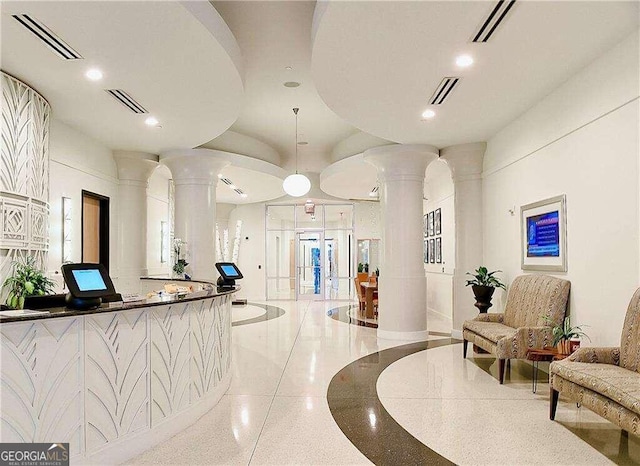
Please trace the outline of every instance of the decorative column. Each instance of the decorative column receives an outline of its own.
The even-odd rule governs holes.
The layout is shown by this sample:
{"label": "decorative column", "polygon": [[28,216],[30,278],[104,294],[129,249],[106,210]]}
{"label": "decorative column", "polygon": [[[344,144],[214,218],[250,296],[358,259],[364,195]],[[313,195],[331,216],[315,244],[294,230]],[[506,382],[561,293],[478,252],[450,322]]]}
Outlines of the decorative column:
{"label": "decorative column", "polygon": [[428,145],[389,145],[366,150],[363,158],[377,168],[380,185],[380,199],[382,226],[382,258],[380,267],[378,325],[378,337],[388,339],[415,340],[427,338],[426,280],[423,262],[423,204],[425,172],[429,163],[438,158],[438,149]]}
{"label": "decorative column", "polygon": [[140,293],[140,277],[148,275],[147,260],[147,190],[149,178],[158,165],[158,156],[142,152],[114,151],[114,158],[117,164],[119,180],[119,213],[118,246],[119,269],[118,274],[118,291],[122,293]]}
{"label": "decorative column", "polygon": [[441,159],[446,161],[451,171],[454,184],[455,201],[455,240],[456,250],[455,269],[453,279],[453,336],[461,338],[461,330],[463,322],[476,316],[478,312],[474,306],[475,300],[472,292],[466,285],[466,272],[474,270],[483,263],[482,181],[481,176],[486,143],[472,143],[447,147],[441,150]]}
{"label": "decorative column", "polygon": [[214,265],[216,261],[215,246],[216,200],[216,188],[220,171],[230,163],[217,151],[206,149],[188,149],[167,152],[161,156],[161,162],[170,169],[175,187],[175,237],[186,241],[187,261],[189,265],[186,270],[193,279],[214,279],[216,274]]}

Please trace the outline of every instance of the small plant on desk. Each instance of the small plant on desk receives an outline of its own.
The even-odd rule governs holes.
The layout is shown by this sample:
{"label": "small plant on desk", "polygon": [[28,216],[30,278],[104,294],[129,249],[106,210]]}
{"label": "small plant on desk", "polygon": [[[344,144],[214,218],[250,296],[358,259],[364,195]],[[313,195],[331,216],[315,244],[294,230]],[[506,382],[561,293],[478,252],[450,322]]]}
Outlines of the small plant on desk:
{"label": "small plant on desk", "polygon": [[[559,353],[564,354],[571,354],[571,348],[570,341],[573,339],[578,339],[584,337],[591,341],[589,337],[582,330],[582,326],[578,326],[572,327],[570,323],[570,316],[566,316],[563,321],[562,325],[555,325],[552,330],[553,340],[553,346],[557,347]],[[550,323],[552,322],[547,317],[545,320]]]}
{"label": "small plant on desk", "polygon": [[55,285],[53,281],[46,277],[44,273],[36,267],[35,258],[31,256],[28,256],[21,261],[17,261],[13,263],[14,270],[12,275],[5,280],[2,289],[8,288],[8,293],[6,303],[10,309],[23,309],[26,296],[41,296],[52,292]]}

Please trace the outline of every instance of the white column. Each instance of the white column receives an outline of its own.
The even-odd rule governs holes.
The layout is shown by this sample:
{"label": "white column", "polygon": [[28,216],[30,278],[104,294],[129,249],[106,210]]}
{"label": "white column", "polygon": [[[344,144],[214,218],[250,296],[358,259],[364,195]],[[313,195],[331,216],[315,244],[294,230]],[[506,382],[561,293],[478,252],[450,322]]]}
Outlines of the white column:
{"label": "white column", "polygon": [[161,155],[161,162],[170,169],[175,187],[175,237],[186,241],[187,261],[189,265],[186,270],[193,279],[214,279],[216,274],[214,265],[216,261],[215,246],[216,198],[216,188],[220,171],[231,162],[206,149],[175,150]]}
{"label": "white column", "polygon": [[119,181],[119,205],[118,252],[118,292],[125,293],[138,293],[140,286],[140,277],[148,275],[147,262],[147,192],[148,180],[152,173],[158,165],[158,156],[140,152],[114,151],[114,158],[117,165]]}
{"label": "white column", "polygon": [[486,143],[472,143],[447,147],[441,150],[441,158],[447,162],[451,171],[454,184],[455,203],[455,241],[456,249],[455,268],[453,280],[453,337],[461,337],[461,330],[463,322],[476,316],[478,312],[474,305],[475,300],[472,292],[466,285],[466,272],[473,271],[483,263],[482,179],[481,179],[483,159],[486,147]]}
{"label": "white column", "polygon": [[377,168],[380,185],[380,200],[382,223],[382,255],[379,284],[378,338],[414,340],[427,338],[426,280],[423,262],[423,202],[425,172],[429,163],[438,158],[438,149],[428,145],[389,145],[366,150],[363,158]]}

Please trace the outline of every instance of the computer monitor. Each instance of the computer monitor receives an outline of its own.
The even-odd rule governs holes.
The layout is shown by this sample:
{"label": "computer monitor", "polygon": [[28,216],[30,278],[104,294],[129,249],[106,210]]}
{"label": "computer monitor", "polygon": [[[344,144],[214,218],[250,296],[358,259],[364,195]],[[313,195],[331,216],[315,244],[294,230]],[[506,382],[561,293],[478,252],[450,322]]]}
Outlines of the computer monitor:
{"label": "computer monitor", "polygon": [[67,298],[67,306],[78,309],[96,307],[101,304],[101,298],[116,294],[115,289],[111,279],[104,265],[91,263],[79,263],[75,264],[66,264],[62,266],[62,274],[69,291]]}
{"label": "computer monitor", "polygon": [[218,287],[225,287],[227,288],[235,286],[235,279],[242,279],[243,275],[235,264],[230,262],[220,262],[215,264],[216,268],[220,274],[220,278],[219,278],[217,283]]}

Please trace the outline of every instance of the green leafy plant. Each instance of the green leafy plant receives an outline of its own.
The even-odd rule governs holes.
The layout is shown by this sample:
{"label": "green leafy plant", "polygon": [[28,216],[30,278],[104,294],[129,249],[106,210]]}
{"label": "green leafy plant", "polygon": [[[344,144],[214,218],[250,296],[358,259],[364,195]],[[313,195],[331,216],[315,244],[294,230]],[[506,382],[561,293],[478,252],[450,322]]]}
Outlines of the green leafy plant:
{"label": "green leafy plant", "polygon": [[483,266],[481,266],[473,272],[475,273],[466,272],[468,273],[466,274],[475,277],[471,280],[467,280],[466,286],[478,285],[479,286],[486,286],[496,288],[501,288],[506,290],[506,287],[494,274],[501,272],[501,270],[497,270],[490,273],[487,268]]}
{"label": "green leafy plant", "polygon": [[[584,337],[591,341],[589,337],[583,332],[582,327],[584,326],[578,326],[572,327],[570,323],[570,316],[567,316],[563,321],[562,325],[555,325],[552,330],[553,340],[553,345],[555,346],[559,343],[563,341],[568,341],[574,338],[579,338]],[[545,321],[550,324],[554,323],[546,316]]]}
{"label": "green leafy plant", "polygon": [[376,277],[379,277],[379,269],[377,266],[375,272]]}
{"label": "green leafy plant", "polygon": [[6,301],[7,306],[12,309],[22,309],[24,306],[25,297],[37,295],[40,296],[52,292],[55,285],[53,281],[46,277],[43,272],[36,267],[35,260],[32,256],[27,256],[24,260],[13,262],[13,274],[4,281],[2,289],[8,289],[8,293]]}
{"label": "green leafy plant", "polygon": [[364,264],[362,263],[358,263],[358,265],[357,269],[358,273],[362,273],[364,270]]}

